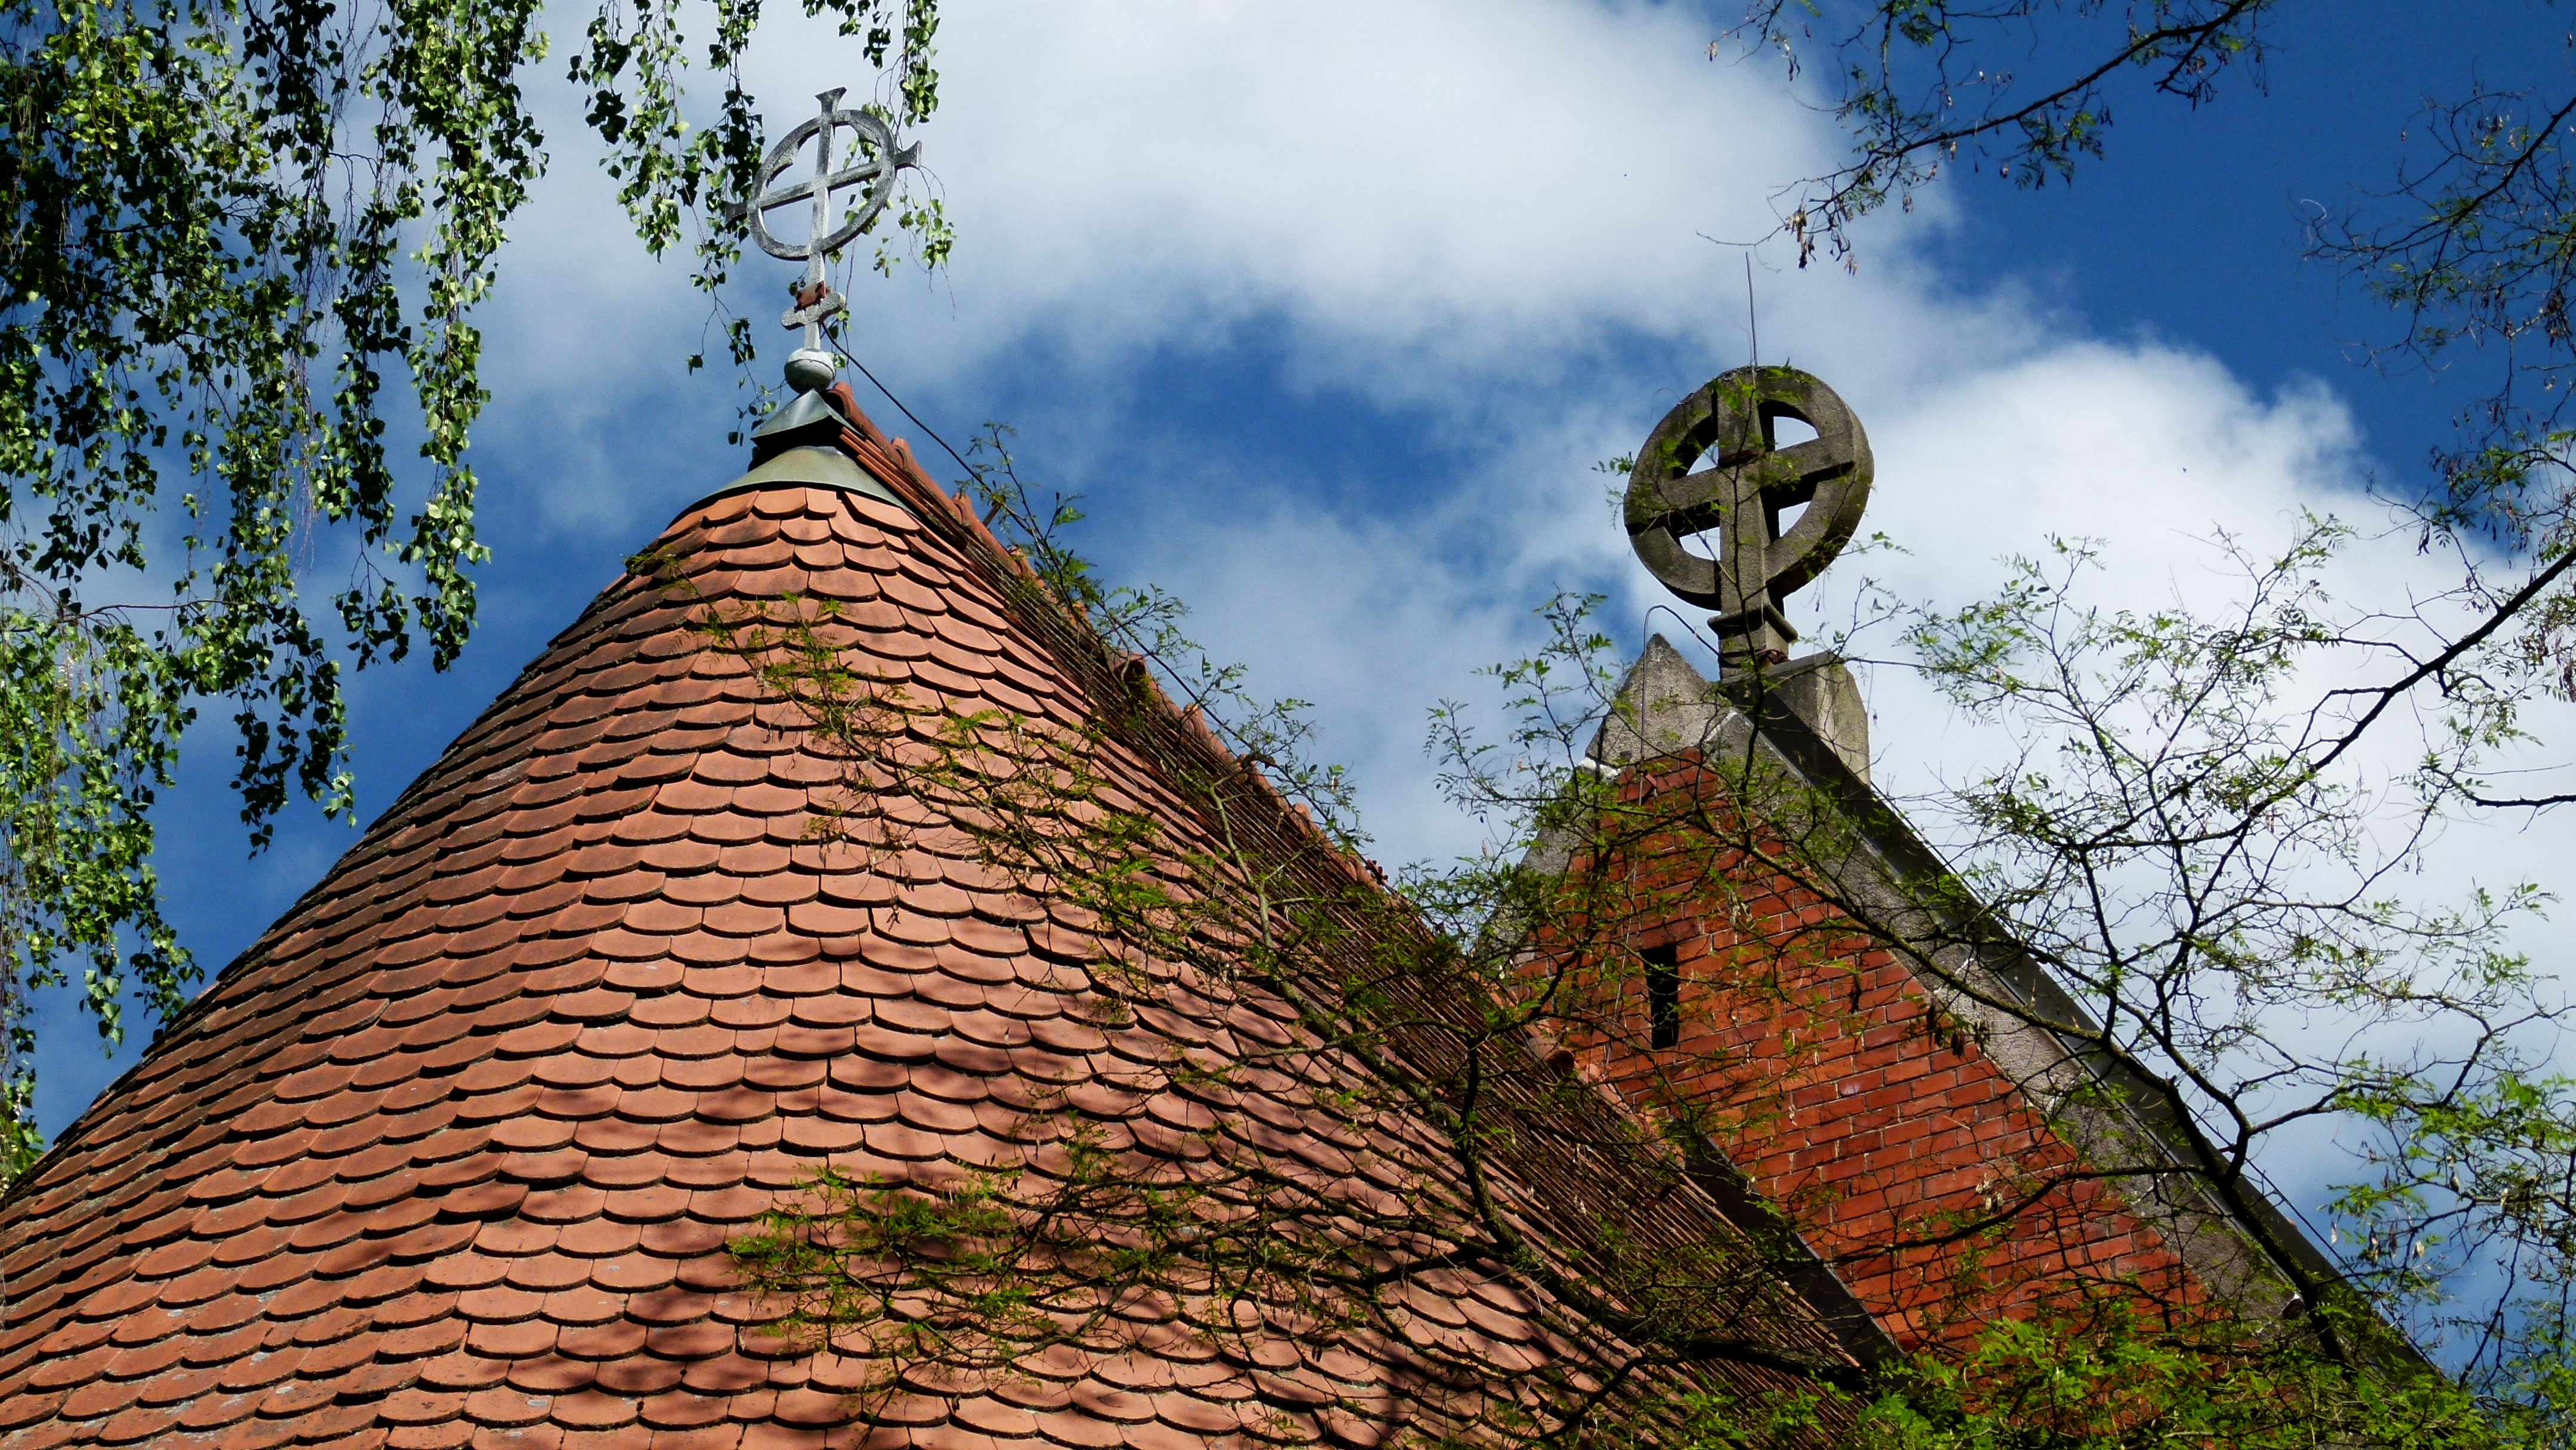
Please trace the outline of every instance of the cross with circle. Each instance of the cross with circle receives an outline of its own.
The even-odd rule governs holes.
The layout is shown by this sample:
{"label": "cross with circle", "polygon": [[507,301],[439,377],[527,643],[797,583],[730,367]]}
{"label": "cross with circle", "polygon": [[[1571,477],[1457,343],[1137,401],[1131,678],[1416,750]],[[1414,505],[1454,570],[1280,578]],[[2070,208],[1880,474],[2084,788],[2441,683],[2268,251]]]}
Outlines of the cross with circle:
{"label": "cross with circle", "polygon": [[[1814,375],[1786,367],[1746,367],[1723,374],[1675,406],[1652,432],[1633,465],[1623,511],[1635,554],[1662,584],[1686,601],[1720,611],[1708,621],[1719,637],[1721,658],[1733,667],[1783,662],[1797,632],[1780,612],[1779,600],[1816,577],[1854,536],[1875,471],[1865,432],[1846,404]],[[1776,423],[1784,417],[1807,423],[1818,436],[1783,447],[1776,443]],[[1718,538],[1713,557],[1688,551],[1682,541],[1705,533]],[[1803,504],[1804,512],[1783,532],[1782,516]],[[1691,471],[1704,457],[1711,467]]]}
{"label": "cross with circle", "polygon": [[[793,382],[798,359],[821,358],[826,383],[832,366],[822,348],[822,323],[847,308],[846,300],[831,287],[824,273],[827,257],[866,230],[890,201],[898,172],[918,165],[919,145],[898,148],[891,127],[878,115],[840,107],[843,88],[820,93],[818,114],[798,124],[775,144],[764,160],[754,198],[736,211],[747,220],[752,238],[768,255],[808,263],[802,282],[794,288],[795,304],[782,318],[783,327],[804,329],[803,348],[790,365]],[[803,203],[809,214],[808,234],[804,241],[785,241],[771,231],[766,216]],[[863,186],[863,197],[835,227],[833,220],[833,192]],[[815,143],[811,175],[782,185],[776,184],[794,165],[807,142]],[[857,134],[857,159],[835,168],[835,140],[843,129]]]}

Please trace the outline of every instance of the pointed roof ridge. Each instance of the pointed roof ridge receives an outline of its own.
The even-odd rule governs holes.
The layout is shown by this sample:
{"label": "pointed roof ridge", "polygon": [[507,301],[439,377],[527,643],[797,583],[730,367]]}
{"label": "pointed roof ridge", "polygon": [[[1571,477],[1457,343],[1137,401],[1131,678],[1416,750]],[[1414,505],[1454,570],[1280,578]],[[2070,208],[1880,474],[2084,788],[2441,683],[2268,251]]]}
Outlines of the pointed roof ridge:
{"label": "pointed roof ridge", "polygon": [[1181,757],[1210,779],[1240,774],[1272,807],[1270,824],[1301,850],[1322,849],[1336,861],[1342,873],[1361,880],[1377,880],[1364,862],[1331,837],[1309,812],[1287,800],[1260,770],[1243,762],[1208,724],[1200,705],[1177,706],[1141,656],[1121,651],[1100,635],[1078,607],[1060,598],[1019,551],[1003,543],[965,495],[945,490],[923,469],[905,440],[886,436],[859,406],[850,385],[843,380],[827,391],[852,424],[840,445],[876,479],[889,485],[930,525],[980,564],[1004,590],[1034,589],[1053,605],[1022,624],[1040,626],[1059,655],[1079,662],[1094,699],[1144,705],[1147,724],[1167,760]]}
{"label": "pointed roof ridge", "polygon": [[[485,1434],[596,1435],[595,1445],[820,1443],[866,1364],[785,1352],[734,1288],[723,1245],[821,1163],[904,1181],[1013,1159],[1030,1103],[1058,1094],[1147,1154],[1171,1146],[1170,1122],[1205,1122],[1293,1177],[1328,1172],[1315,1192],[1386,1193],[1382,1173],[1425,1171],[1413,1140],[1360,1135],[1318,1105],[1326,1088],[1265,1061],[1261,1083],[1222,1098],[1166,1070],[1170,1053],[1306,1041],[1299,1016],[1258,984],[1215,997],[1180,978],[1120,1023],[1095,1011],[1098,944],[930,821],[895,862],[836,856],[807,832],[815,790],[837,779],[828,751],[779,711],[745,663],[709,646],[693,611],[715,601],[830,600],[847,654],[952,712],[981,707],[1102,734],[1119,788],[1178,838],[1208,837],[1195,783],[1243,781],[1258,806],[1229,816],[1243,841],[1309,882],[1349,884],[1365,872],[1040,580],[849,399],[839,449],[888,492],[803,482],[727,488],[681,511],[648,556],[600,594],[0,1202],[0,1449],[61,1443],[458,1445]],[[996,1393],[903,1402],[924,1442],[1172,1445],[1273,1422],[1364,1441],[1407,1415],[1436,1428],[1474,1419],[1475,1394],[1423,1378],[1418,1346],[1278,1332],[1279,1374],[1141,1329],[1126,1355],[1043,1367],[1050,1394],[1125,1396],[1119,1411],[1037,1416]],[[1652,1240],[1709,1246],[1745,1275],[1733,1313],[1749,1359],[1720,1376],[1741,1391],[1789,1383],[1760,1357],[1842,1365],[1832,1336],[1696,1189],[1636,1182],[1531,1148],[1497,1190],[1518,1216],[1616,1222]],[[1467,1275],[1413,1292],[1442,1355],[1581,1355],[1545,1295],[1496,1277]],[[1533,1054],[1495,1085],[1503,1101],[1550,1105],[1557,1080]],[[1405,1008],[1432,1023],[1468,1009],[1415,992]]]}

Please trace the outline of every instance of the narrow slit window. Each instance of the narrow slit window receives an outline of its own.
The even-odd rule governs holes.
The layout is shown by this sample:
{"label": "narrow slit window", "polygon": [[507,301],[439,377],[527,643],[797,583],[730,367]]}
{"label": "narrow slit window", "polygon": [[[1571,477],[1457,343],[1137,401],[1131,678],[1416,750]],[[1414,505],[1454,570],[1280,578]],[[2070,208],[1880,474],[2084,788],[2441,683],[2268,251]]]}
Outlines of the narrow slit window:
{"label": "narrow slit window", "polygon": [[1679,996],[1680,978],[1677,947],[1667,945],[1643,950],[1641,954],[1645,967],[1651,1048],[1658,1050],[1672,1048],[1678,1044],[1681,1022]]}

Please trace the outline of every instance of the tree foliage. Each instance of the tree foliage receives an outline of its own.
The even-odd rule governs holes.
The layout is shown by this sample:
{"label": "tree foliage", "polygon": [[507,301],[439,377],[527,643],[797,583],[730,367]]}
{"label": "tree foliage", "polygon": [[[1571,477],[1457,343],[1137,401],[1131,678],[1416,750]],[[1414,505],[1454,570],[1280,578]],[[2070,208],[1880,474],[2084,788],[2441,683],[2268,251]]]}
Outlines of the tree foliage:
{"label": "tree foliage", "polygon": [[[353,809],[342,673],[425,649],[435,669],[454,661],[475,621],[474,566],[485,561],[468,440],[486,400],[476,307],[492,293],[508,226],[546,170],[545,139],[522,82],[549,54],[537,7],[522,0],[402,0],[380,7],[258,0],[9,0],[0,16],[0,712],[10,727],[0,739],[0,1018],[7,1025],[7,1163],[23,1165],[33,1150],[30,993],[81,963],[81,998],[113,1044],[129,998],[162,1021],[184,1004],[198,971],[164,919],[151,866],[153,806],[202,703],[233,711],[240,810],[257,848],[294,794],[342,816]],[[739,66],[762,12],[758,0],[719,4],[703,61],[725,78],[713,127],[687,125],[685,12],[676,3],[605,1],[571,62],[645,248],[660,254],[694,221],[698,281],[715,297],[744,233],[718,203],[747,194],[762,136]],[[883,79],[881,110],[912,124],[936,107],[935,0],[804,0],[806,16],[832,15]],[[935,200],[900,212],[933,261],[948,243]],[[345,571],[317,610],[304,593],[322,570]],[[737,321],[727,329],[735,359],[750,360],[751,334]]]}

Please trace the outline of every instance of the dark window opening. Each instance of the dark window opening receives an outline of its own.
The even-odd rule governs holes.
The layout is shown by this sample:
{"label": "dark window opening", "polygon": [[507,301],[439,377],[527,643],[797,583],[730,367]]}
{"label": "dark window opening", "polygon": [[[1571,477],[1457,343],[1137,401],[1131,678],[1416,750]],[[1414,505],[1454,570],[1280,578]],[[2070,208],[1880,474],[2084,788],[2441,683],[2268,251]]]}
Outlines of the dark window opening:
{"label": "dark window opening", "polygon": [[1668,945],[1645,949],[1640,953],[1645,965],[1651,1048],[1659,1050],[1677,1046],[1680,1032],[1678,948]]}

